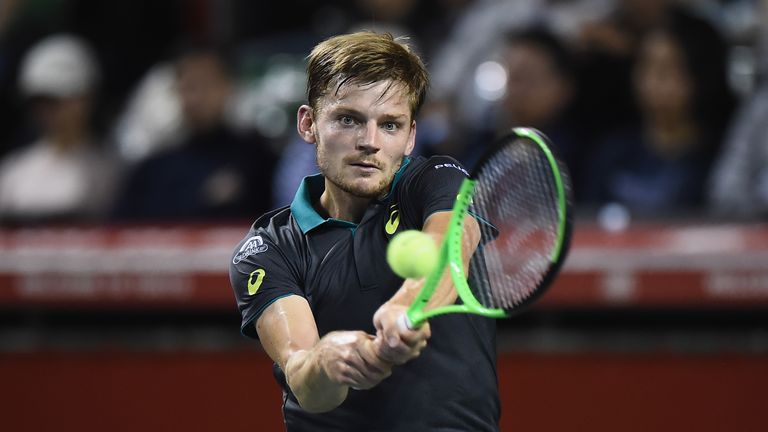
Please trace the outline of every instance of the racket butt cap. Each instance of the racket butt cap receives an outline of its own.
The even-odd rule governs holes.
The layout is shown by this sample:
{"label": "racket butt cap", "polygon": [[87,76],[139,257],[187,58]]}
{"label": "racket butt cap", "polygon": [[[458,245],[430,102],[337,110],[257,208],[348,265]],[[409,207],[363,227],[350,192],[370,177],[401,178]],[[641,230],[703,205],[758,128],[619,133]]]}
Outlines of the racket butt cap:
{"label": "racket butt cap", "polygon": [[408,330],[412,331],[416,330],[416,328],[408,317],[407,314],[401,314],[397,321],[399,329],[402,331]]}

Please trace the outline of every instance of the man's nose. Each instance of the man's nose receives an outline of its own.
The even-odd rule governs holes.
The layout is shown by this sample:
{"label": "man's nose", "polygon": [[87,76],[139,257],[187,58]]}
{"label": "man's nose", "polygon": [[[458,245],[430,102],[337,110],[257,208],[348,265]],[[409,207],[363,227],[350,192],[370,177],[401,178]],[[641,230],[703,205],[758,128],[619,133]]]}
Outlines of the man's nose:
{"label": "man's nose", "polygon": [[361,135],[357,142],[357,147],[360,149],[364,149],[370,151],[376,151],[380,149],[380,138],[379,133],[380,133],[378,125],[373,121],[365,123],[365,126],[361,132]]}

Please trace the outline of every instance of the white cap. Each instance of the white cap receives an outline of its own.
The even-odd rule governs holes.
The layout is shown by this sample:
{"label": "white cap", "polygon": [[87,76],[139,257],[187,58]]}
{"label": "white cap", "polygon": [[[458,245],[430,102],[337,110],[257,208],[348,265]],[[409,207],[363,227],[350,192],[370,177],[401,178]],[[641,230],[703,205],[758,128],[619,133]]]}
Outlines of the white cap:
{"label": "white cap", "polygon": [[28,51],[22,63],[19,78],[19,84],[22,92],[27,96],[44,95],[59,97],[71,97],[85,94],[95,87],[99,79],[99,72],[96,59],[90,47],[83,39],[67,34],[59,34],[47,38],[39,42]]}

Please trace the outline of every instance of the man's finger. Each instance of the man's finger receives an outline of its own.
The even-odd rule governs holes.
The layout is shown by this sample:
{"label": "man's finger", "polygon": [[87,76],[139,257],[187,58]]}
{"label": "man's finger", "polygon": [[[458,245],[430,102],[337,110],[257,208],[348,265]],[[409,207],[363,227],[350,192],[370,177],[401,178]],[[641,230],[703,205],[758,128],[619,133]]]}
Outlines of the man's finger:
{"label": "man's finger", "polygon": [[366,365],[372,372],[376,373],[389,375],[392,364],[384,360],[378,356],[378,347],[374,339],[363,344],[362,345],[359,350],[359,354]]}
{"label": "man's finger", "polygon": [[428,322],[425,322],[421,327],[415,330],[410,330],[400,333],[399,335],[403,342],[408,345],[412,347],[421,342],[430,338],[431,336],[431,329]]}

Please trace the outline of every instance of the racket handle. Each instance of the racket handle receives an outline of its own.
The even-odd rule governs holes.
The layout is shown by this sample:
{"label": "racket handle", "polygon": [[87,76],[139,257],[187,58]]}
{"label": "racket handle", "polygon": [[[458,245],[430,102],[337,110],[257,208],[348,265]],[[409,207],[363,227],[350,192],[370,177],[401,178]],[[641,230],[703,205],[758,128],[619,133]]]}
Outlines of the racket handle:
{"label": "racket handle", "polygon": [[405,313],[401,315],[400,316],[397,321],[399,329],[402,331],[408,330],[413,331],[417,329],[418,327],[413,325],[411,321],[408,317],[406,313]]}

